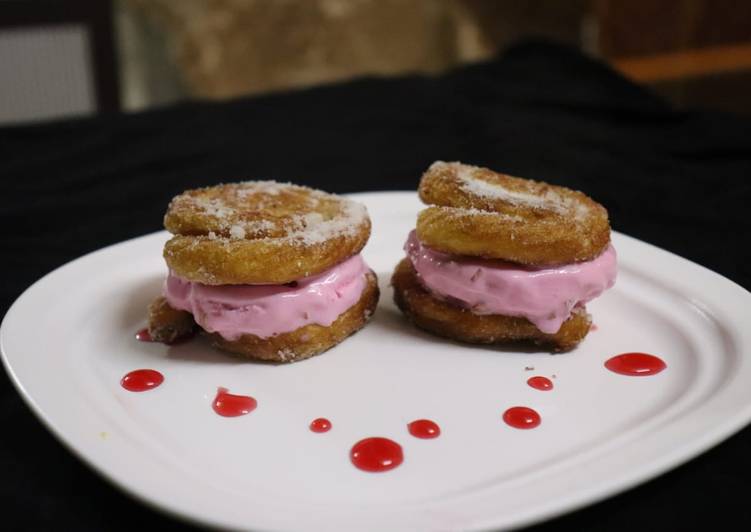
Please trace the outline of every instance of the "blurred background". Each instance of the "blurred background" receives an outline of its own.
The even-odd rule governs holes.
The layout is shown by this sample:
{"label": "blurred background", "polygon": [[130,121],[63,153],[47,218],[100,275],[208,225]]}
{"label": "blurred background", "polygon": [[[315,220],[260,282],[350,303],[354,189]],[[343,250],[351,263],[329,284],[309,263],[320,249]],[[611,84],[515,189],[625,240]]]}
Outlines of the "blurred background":
{"label": "blurred background", "polygon": [[647,85],[680,108],[697,107],[751,113],[751,2],[744,0],[193,0],[0,0],[0,125],[117,111],[138,111],[190,99],[215,100],[290,90],[367,75],[388,76],[411,73],[439,73],[458,65],[490,59],[518,40],[538,37],[565,43],[606,61],[630,79]]}

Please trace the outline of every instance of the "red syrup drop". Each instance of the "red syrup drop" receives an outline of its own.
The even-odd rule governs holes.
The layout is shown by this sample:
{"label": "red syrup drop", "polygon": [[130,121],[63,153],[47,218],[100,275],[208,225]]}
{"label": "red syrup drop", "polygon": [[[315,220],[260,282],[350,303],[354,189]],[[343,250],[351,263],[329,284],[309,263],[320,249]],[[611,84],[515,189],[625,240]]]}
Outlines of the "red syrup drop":
{"label": "red syrup drop", "polygon": [[554,388],[553,382],[549,379],[543,376],[533,376],[527,380],[527,384],[531,387],[543,391],[548,391]]}
{"label": "red syrup drop", "polygon": [[312,432],[317,433],[323,433],[327,432],[331,429],[332,425],[328,419],[324,418],[317,418],[311,422],[309,427]]}
{"label": "red syrup drop", "polygon": [[159,386],[164,380],[164,376],[158,371],[151,369],[139,369],[130,372],[123,377],[120,382],[121,386],[127,390],[133,392],[141,392],[150,390]]}
{"label": "red syrup drop", "polygon": [[622,375],[633,376],[649,376],[657,374],[667,368],[667,364],[663,360],[656,356],[650,354],[634,352],[617,355],[607,360],[604,365],[609,370]]}
{"label": "red syrup drop", "polygon": [[380,437],[370,437],[362,440],[356,443],[352,448],[350,452],[350,459],[354,466],[362,470],[369,472],[384,472],[395,468],[403,462],[403,454],[401,446],[397,443],[389,439]]}
{"label": "red syrup drop", "polygon": [[241,395],[230,394],[226,388],[219,387],[212,405],[212,407],[217,414],[226,417],[235,417],[245,415],[253,411],[257,406],[257,401],[253,397]]}
{"label": "red syrup drop", "polygon": [[591,323],[589,331],[592,332],[594,332],[598,330],[599,328],[595,323]]}
{"label": "red syrup drop", "polygon": [[510,426],[519,429],[531,429],[540,425],[541,421],[540,415],[534,410],[530,408],[521,406],[516,406],[508,409],[504,412],[503,417],[504,422]]}
{"label": "red syrup drop", "polygon": [[144,328],[140,330],[135,334],[136,341],[137,340],[143,342],[152,342],[154,341],[151,336],[149,332],[148,328]]}
{"label": "red syrup drop", "polygon": [[421,420],[416,420],[408,424],[409,433],[413,436],[422,439],[430,439],[437,438],[441,432],[439,425],[431,420],[425,419],[419,419]]}

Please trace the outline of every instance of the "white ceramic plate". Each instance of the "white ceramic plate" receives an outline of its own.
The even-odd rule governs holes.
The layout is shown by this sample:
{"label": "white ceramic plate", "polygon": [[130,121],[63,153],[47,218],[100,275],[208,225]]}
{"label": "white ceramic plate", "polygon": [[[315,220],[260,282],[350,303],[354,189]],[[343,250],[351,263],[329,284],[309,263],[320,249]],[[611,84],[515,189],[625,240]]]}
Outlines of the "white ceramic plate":
{"label": "white ceramic plate", "polygon": [[[558,355],[459,345],[422,333],[406,323],[392,302],[388,282],[420,205],[413,193],[373,193],[354,196],[368,205],[374,230],[364,256],[380,277],[382,299],[372,324],[326,354],[294,365],[244,364],[215,351],[200,339],[175,347],[134,341],[133,334],[144,325],[144,307],[159,291],[165,268],[160,254],[166,233],[152,234],[100,250],[61,267],[29,288],[6,314],[0,334],[3,360],[19,391],[51,431],[86,462],[125,491],[162,510],[208,525],[256,530],[482,530],[529,524],[604,498],[673,468],[732,434],[751,419],[751,339],[751,294],[719,275],[662,250],[617,233],[612,237],[621,263],[616,287],[588,306],[598,327],[573,353]],[[367,436],[387,436],[403,445],[404,464],[387,473],[365,473],[349,462],[350,446]],[[652,377],[623,377],[602,367],[608,357],[627,351],[653,352],[667,362],[668,369]],[[259,407],[247,417],[221,418],[209,406],[219,385],[257,398]],[[156,368],[166,376],[163,386],[141,394],[126,391],[118,384],[125,372],[144,367]],[[542,424],[534,430],[516,430],[502,423],[501,412],[513,405],[529,405],[542,414]],[[438,421],[443,434],[435,440],[420,440],[408,435],[406,424],[419,417]],[[554,390],[542,393],[525,384],[532,375],[556,376]],[[309,421],[321,415],[333,421],[333,430],[322,435],[308,431]]]}

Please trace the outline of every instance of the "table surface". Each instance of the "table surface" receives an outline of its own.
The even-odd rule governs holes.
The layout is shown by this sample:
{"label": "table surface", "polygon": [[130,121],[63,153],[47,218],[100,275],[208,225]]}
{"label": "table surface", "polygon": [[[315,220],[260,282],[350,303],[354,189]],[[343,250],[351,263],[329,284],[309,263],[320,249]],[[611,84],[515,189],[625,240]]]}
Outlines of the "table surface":
{"label": "table surface", "polygon": [[[268,178],[305,184],[335,192],[415,189],[422,171],[434,160],[458,160],[585,191],[608,208],[613,228],[693,260],[750,289],[748,205],[751,197],[751,118],[704,111],[676,112],[656,96],[616,75],[603,65],[569,49],[542,42],[530,42],[515,47],[494,61],[462,68],[439,77],[373,78],[303,91],[218,103],[191,103],[144,113],[0,129],[0,232],[2,244],[0,311],[1,315],[29,284],[59,265],[102,246],[158,230],[169,198],[187,188],[237,180]],[[0,423],[4,428],[0,446],[0,498],[4,503],[4,522],[20,529],[128,530],[151,524],[163,530],[191,528],[136,503],[88,469],[41,426],[4,375],[0,379]],[[577,530],[691,529],[714,526],[720,516],[732,519],[741,529],[751,524],[747,477],[751,471],[751,429],[747,428],[711,451],[652,481],[606,501],[535,527],[542,530],[570,527]]]}

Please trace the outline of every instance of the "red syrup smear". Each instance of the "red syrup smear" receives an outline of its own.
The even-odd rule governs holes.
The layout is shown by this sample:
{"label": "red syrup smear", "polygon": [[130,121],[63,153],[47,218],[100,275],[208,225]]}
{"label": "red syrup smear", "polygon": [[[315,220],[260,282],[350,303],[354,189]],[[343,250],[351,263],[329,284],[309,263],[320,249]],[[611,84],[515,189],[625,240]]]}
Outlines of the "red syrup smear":
{"label": "red syrup smear", "polygon": [[362,440],[356,443],[352,448],[350,452],[350,459],[354,466],[364,471],[371,472],[384,472],[398,467],[403,461],[403,454],[401,446],[397,443],[389,439],[380,437],[370,437]]}
{"label": "red syrup smear", "polygon": [[599,328],[595,323],[591,323],[589,331],[592,332],[594,332],[598,330]]}
{"label": "red syrup smear", "polygon": [[660,358],[651,354],[634,352],[617,355],[607,360],[604,365],[609,370],[622,375],[633,376],[649,376],[657,374],[667,368],[667,364]]}
{"label": "red syrup smear", "polygon": [[143,342],[152,342],[154,341],[151,336],[149,332],[148,328],[144,328],[140,330],[135,334],[136,341],[137,340]]}
{"label": "red syrup smear", "polygon": [[431,420],[425,419],[419,419],[408,424],[409,433],[413,436],[422,439],[430,439],[437,438],[441,432],[439,425]]}
{"label": "red syrup smear", "polygon": [[158,371],[151,369],[139,369],[130,372],[123,377],[120,382],[121,386],[127,390],[133,392],[141,392],[150,390],[159,386],[164,380],[164,376]]}
{"label": "red syrup smear", "polygon": [[531,387],[542,391],[546,391],[553,390],[554,386],[552,381],[546,377],[542,376],[533,376],[527,380],[527,384]]}
{"label": "red syrup smear", "polygon": [[528,407],[516,406],[508,409],[504,412],[503,417],[504,422],[510,426],[519,429],[531,429],[540,425],[541,421],[540,415],[534,410]]}
{"label": "red syrup smear", "polygon": [[311,422],[309,427],[312,432],[317,433],[323,433],[327,432],[331,429],[332,425],[328,419],[324,418],[317,418]]}
{"label": "red syrup smear", "polygon": [[257,406],[257,401],[253,397],[241,395],[230,394],[226,388],[219,387],[212,405],[212,407],[217,414],[226,417],[235,417],[245,415],[253,411]]}

